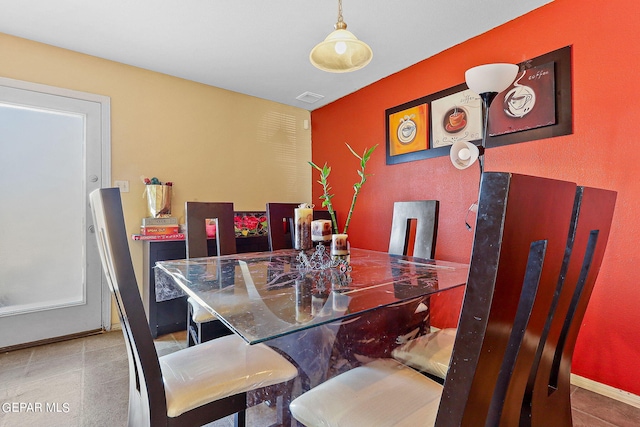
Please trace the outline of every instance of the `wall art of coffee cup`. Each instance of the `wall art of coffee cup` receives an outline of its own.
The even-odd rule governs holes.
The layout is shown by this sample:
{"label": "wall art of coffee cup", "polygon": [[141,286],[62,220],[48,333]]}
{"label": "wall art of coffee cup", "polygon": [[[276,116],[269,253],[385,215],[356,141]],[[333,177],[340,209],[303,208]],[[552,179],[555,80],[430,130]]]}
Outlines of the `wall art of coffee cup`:
{"label": "wall art of coffee cup", "polygon": [[443,126],[447,132],[451,133],[455,133],[461,131],[466,126],[467,122],[467,115],[465,110],[460,107],[454,107],[445,113],[443,122]]}

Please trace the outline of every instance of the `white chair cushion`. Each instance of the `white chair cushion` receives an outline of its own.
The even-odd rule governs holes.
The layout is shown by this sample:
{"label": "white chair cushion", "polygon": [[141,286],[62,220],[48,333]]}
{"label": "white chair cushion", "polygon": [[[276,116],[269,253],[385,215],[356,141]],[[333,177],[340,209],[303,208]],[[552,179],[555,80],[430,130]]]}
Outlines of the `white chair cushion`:
{"label": "white chair cushion", "polygon": [[190,296],[187,300],[190,305],[191,305],[192,309],[192,317],[194,322],[199,323],[205,323],[216,319],[217,317],[206,309],[194,299]]}
{"label": "white chair cushion", "polygon": [[449,367],[454,343],[457,330],[456,328],[440,329],[435,332],[427,334],[411,340],[393,350],[392,357],[399,361],[420,371],[428,373],[443,379],[445,378]]}
{"label": "white chair cushion", "polygon": [[272,349],[263,344],[249,345],[237,335],[230,335],[172,353],[159,358],[164,383],[168,417],[175,417],[187,411],[212,401],[243,392],[291,380],[297,375],[297,368]]}
{"label": "white chair cushion", "polygon": [[289,406],[294,418],[306,426],[356,427],[371,426],[382,427],[386,426],[425,427],[434,426],[442,391],[442,386],[414,370],[392,359],[379,359],[368,364],[352,369],[325,382],[296,398]]}

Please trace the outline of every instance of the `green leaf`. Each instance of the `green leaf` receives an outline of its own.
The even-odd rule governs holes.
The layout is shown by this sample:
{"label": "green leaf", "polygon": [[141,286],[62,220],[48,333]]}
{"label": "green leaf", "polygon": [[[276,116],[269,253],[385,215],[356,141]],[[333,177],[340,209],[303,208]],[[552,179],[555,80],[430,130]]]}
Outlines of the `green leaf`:
{"label": "green leaf", "polygon": [[374,151],[378,145],[379,144],[376,144],[368,150],[365,154],[365,156],[367,160],[368,161]]}

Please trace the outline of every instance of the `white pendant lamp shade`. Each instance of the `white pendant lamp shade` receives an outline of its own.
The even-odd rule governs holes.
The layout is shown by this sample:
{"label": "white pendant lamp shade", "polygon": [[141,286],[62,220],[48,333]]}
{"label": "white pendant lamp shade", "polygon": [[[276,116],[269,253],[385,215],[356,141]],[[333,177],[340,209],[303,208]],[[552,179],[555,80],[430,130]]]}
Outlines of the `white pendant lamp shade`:
{"label": "white pendant lamp shade", "polygon": [[479,95],[485,93],[499,93],[508,88],[515,79],[519,69],[518,65],[503,63],[496,63],[477,66],[470,69],[465,72],[465,78],[467,85],[471,90]]}
{"label": "white pendant lamp shade", "polygon": [[324,41],[315,46],[311,52],[309,57],[312,64],[316,67],[324,71],[338,73],[354,71],[363,68],[371,61],[373,54],[369,46],[365,43],[359,40],[349,31],[345,29],[337,29],[326,37]]}
{"label": "white pendant lamp shade", "polygon": [[480,154],[479,148],[472,143],[465,141],[457,141],[451,146],[450,153],[450,159],[455,168],[462,170],[470,167],[478,158]]}
{"label": "white pendant lamp shade", "polygon": [[355,71],[364,67],[371,61],[373,54],[371,48],[365,43],[357,39],[354,34],[347,30],[347,25],[344,21],[342,15],[342,0],[338,1],[338,20],[334,27],[336,29],[326,37],[325,40],[315,46],[312,50],[309,57],[312,64],[319,69],[327,72],[340,73]]}

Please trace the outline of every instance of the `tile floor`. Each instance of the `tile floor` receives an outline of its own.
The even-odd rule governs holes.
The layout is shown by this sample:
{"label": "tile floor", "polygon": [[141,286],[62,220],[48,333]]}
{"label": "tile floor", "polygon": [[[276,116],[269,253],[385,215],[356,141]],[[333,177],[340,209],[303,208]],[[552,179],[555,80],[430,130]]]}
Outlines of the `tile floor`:
{"label": "tile floor", "polygon": [[[88,426],[105,427],[127,426],[128,380],[128,367],[123,338],[120,330],[78,339],[0,354],[0,427],[29,427],[33,426],[56,427]],[[640,426],[640,409],[619,402],[576,387],[572,394],[574,422],[575,427],[632,427]],[[263,404],[247,411],[247,425],[252,426],[268,426],[275,421],[275,412]],[[185,333],[162,336],[155,343],[160,356],[185,347]],[[229,417],[207,425],[210,427],[233,427],[233,419]],[[11,403],[32,403],[31,407],[13,407]]]}

